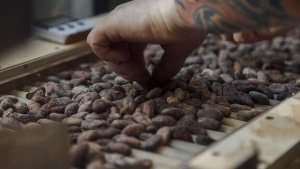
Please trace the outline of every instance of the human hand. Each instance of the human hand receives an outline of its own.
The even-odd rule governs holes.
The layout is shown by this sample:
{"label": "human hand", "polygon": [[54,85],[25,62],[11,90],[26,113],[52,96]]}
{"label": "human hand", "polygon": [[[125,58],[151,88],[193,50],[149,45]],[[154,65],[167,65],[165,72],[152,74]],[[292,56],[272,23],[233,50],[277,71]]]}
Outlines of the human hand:
{"label": "human hand", "polygon": [[239,43],[253,43],[265,40],[273,39],[271,38],[282,35],[288,32],[294,28],[296,27],[292,26],[287,26],[285,27],[274,27],[266,29],[253,31],[239,32],[231,34],[225,34],[221,35],[222,39],[228,41],[233,41]]}
{"label": "human hand", "polygon": [[[105,61],[109,68],[124,78],[132,81],[136,81],[143,85],[153,82],[160,84],[166,83],[171,78],[178,73],[180,69],[183,65],[186,58],[195,48],[201,45],[207,34],[196,29],[181,18],[176,9],[175,0],[135,0],[122,5],[113,10],[106,18],[94,28],[88,37],[88,42],[91,47],[97,56]],[[156,66],[151,76],[147,69],[143,53],[146,46],[151,43],[160,44],[165,52],[160,61]]]}

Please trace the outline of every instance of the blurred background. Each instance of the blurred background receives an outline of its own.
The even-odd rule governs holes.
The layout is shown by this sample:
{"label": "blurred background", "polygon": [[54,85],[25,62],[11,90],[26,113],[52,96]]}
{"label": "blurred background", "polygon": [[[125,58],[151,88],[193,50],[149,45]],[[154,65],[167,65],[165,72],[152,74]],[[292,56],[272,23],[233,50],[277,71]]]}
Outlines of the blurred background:
{"label": "blurred background", "polygon": [[32,23],[42,20],[63,15],[72,16],[70,17],[81,19],[108,12],[114,9],[117,5],[130,1],[128,0],[0,0],[0,14],[1,18],[0,35],[0,51],[9,47],[13,44],[25,41],[25,39],[31,36],[31,27]]}
{"label": "blurred background", "polygon": [[122,3],[128,2],[130,0],[33,0],[34,17],[34,21],[38,21],[44,19],[61,15],[66,15],[77,18],[81,19],[82,18],[86,18],[95,15],[107,12],[113,9],[118,5]]}

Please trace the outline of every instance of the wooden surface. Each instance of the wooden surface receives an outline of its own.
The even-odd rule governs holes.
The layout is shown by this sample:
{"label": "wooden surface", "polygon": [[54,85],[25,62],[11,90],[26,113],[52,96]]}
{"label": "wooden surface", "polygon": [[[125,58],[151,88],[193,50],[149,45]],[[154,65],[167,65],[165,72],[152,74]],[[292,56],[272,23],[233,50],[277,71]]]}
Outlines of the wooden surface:
{"label": "wooden surface", "polygon": [[[25,42],[17,45],[4,51],[0,52],[0,84],[3,84],[18,78],[26,76],[29,74],[37,73],[37,72],[59,63],[70,58],[80,57],[92,53],[91,48],[87,45],[86,40],[72,44],[68,45],[63,45],[59,44],[37,37],[32,37]],[[101,20],[105,14],[86,19],[87,22],[94,25],[98,22],[101,22]]]}
{"label": "wooden surface", "polygon": [[253,151],[253,146],[257,148],[259,155],[258,157],[260,162],[257,169],[281,169],[288,165],[292,160],[300,155],[300,92],[299,94],[281,103],[270,111],[258,117],[240,129],[197,156],[190,160],[187,164],[187,168],[200,169],[234,169],[239,168],[240,164],[244,163]]}

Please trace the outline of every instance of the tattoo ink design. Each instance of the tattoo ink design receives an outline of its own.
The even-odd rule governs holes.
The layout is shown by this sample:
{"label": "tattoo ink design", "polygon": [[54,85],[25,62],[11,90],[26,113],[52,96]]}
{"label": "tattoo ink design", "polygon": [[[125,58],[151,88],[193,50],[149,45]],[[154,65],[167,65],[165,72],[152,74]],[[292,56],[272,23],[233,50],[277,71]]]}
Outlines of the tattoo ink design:
{"label": "tattoo ink design", "polygon": [[204,6],[197,9],[194,15],[194,20],[197,26],[206,30],[209,30],[210,33],[217,34],[221,34],[224,32],[229,32],[236,31],[240,29],[239,27],[230,23],[223,19],[225,17],[217,11],[211,8]]}
{"label": "tattoo ink design", "polygon": [[218,34],[235,32],[240,31],[260,28],[283,25],[287,24],[291,22],[291,17],[285,10],[282,4],[282,0],[175,0],[178,7],[179,12],[184,19],[200,28],[210,33]]}

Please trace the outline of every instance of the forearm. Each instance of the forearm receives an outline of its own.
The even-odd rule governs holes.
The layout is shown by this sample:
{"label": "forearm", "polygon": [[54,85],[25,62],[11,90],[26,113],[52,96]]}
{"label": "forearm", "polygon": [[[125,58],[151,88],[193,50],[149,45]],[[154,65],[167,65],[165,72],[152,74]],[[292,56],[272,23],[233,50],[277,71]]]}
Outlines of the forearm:
{"label": "forearm", "polygon": [[294,24],[299,21],[300,15],[300,2],[297,0],[175,0],[176,2],[178,11],[182,18],[189,24],[207,32],[216,34],[229,33],[263,28],[267,27]]}

